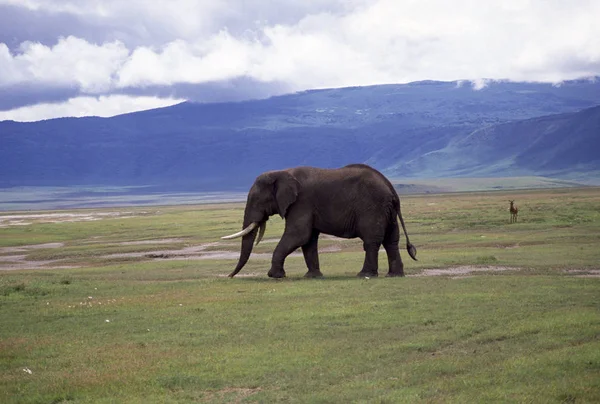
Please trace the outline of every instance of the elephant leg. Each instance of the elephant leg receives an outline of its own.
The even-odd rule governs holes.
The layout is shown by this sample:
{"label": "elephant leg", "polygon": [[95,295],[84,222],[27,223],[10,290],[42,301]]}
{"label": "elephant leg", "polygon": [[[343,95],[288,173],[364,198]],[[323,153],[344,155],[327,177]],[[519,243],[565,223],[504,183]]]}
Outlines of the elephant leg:
{"label": "elephant leg", "polygon": [[359,277],[378,277],[378,252],[382,242],[371,241],[373,242],[363,242],[363,246],[365,253],[365,259],[362,270],[356,275]]}
{"label": "elephant leg", "polygon": [[268,273],[268,276],[274,278],[282,278],[286,276],[284,269],[284,262],[287,256],[297,249],[305,244],[310,237],[310,233],[304,237],[302,233],[288,231],[286,229],[273,254],[271,268]]}
{"label": "elephant leg", "polygon": [[384,240],[383,245],[386,251],[389,267],[388,277],[404,276],[403,263],[399,253],[399,249],[398,245],[399,241],[399,229],[398,224],[395,219],[394,222],[389,226],[388,231]]}
{"label": "elephant leg", "polygon": [[399,253],[398,243],[394,244],[383,244],[387,254],[389,267],[389,271],[387,275],[389,277],[398,277],[396,276],[402,277],[404,276],[403,263]]}
{"label": "elephant leg", "polygon": [[323,275],[320,270],[318,252],[318,243],[319,231],[313,230],[310,240],[302,246],[303,255],[308,269],[308,271],[304,276],[308,278],[313,278],[322,277]]}

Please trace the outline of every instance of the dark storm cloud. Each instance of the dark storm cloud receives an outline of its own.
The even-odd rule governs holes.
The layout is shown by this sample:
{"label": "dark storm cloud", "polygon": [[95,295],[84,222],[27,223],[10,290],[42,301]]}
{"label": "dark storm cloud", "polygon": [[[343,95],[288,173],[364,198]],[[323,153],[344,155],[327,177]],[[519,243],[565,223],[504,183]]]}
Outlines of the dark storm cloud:
{"label": "dark storm cloud", "polygon": [[[131,87],[103,93],[95,94],[95,96],[107,96],[113,94],[132,96],[149,96],[163,98],[184,99],[195,102],[216,102],[239,101],[250,99],[260,99],[291,92],[290,88],[284,83],[262,83],[252,79],[243,77],[228,81],[222,81],[196,84],[186,83],[180,83],[168,86]],[[54,103],[61,102],[80,95],[80,91],[74,87],[54,87],[25,84],[20,84],[9,87],[4,91],[0,92],[0,111],[5,111],[26,106],[42,103]]]}
{"label": "dark storm cloud", "polygon": [[47,103],[60,102],[79,95],[79,89],[72,87],[56,87],[27,83],[22,83],[3,88],[0,92],[0,111],[4,111],[40,103]]}
{"label": "dark storm cloud", "polygon": [[92,42],[102,42],[110,40],[111,34],[107,33],[105,27],[99,26],[95,27],[88,22],[83,21],[77,16],[73,14],[51,12],[42,9],[36,10],[30,10],[22,7],[0,4],[0,43],[5,43],[13,53],[17,52],[21,44],[27,41],[38,42],[48,46],[54,45],[59,37],[65,37],[71,35],[86,39]]}
{"label": "dark storm cloud", "polygon": [[152,86],[140,88],[129,88],[121,89],[112,93],[117,94],[133,96],[152,96],[162,98],[166,98],[185,99],[190,101],[203,103],[212,102],[218,102],[239,101],[251,99],[261,99],[288,93],[292,91],[286,83],[279,82],[263,83],[246,77],[242,77],[227,81],[219,81],[195,84],[189,83],[179,83],[167,86]]}
{"label": "dark storm cloud", "polygon": [[91,43],[100,44],[117,40],[123,42],[128,48],[151,45],[158,46],[174,39],[172,30],[167,27],[155,24],[151,21],[144,21],[142,17],[134,22],[127,19],[112,19],[102,18],[95,15],[77,14],[40,8],[34,10],[12,5],[0,4],[0,43],[5,43],[13,53],[17,53],[22,42],[38,42],[47,46],[54,46],[61,37],[72,36],[83,39]]}
{"label": "dark storm cloud", "polygon": [[[148,4],[141,11],[134,5],[129,7],[123,1],[120,8],[114,6],[115,2],[104,4],[111,13],[110,17],[100,16],[92,12],[86,12],[85,2],[77,3],[80,7],[77,13],[64,10],[45,3],[39,3],[39,7],[33,9],[22,6],[0,3],[0,43],[5,43],[12,52],[17,51],[21,43],[27,41],[38,42],[48,46],[54,45],[59,37],[74,36],[96,44],[118,40],[133,48],[140,46],[159,46],[176,39],[193,39],[199,35],[210,35],[224,29],[236,36],[241,36],[262,26],[275,24],[294,25],[309,13],[321,13],[342,14],[347,8],[343,1],[325,0],[309,2],[299,1],[291,1],[284,7],[273,7],[270,3],[263,0],[244,0],[235,2],[186,32],[177,28],[176,23],[169,24],[166,17],[162,19],[160,12],[151,12],[147,11],[167,7],[164,3]],[[66,2],[54,1],[55,6]]]}

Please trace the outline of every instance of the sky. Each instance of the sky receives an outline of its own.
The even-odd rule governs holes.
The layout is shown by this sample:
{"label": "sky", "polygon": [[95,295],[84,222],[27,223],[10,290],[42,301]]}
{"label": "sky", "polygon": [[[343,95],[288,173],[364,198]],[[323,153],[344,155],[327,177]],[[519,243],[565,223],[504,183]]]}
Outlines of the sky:
{"label": "sky", "polygon": [[260,98],[310,89],[411,82],[422,80],[468,80],[477,91],[489,80],[537,81],[557,83],[566,80],[600,76],[600,0],[197,0],[0,0],[0,120],[32,121],[67,116],[106,116],[171,105],[185,101],[218,102]]}

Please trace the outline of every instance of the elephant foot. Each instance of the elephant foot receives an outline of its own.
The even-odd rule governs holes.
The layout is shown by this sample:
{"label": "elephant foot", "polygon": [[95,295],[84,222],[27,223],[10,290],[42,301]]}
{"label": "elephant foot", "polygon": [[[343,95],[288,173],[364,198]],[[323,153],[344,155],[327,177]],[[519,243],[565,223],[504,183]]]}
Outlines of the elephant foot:
{"label": "elephant foot", "polygon": [[323,274],[319,271],[309,271],[303,276],[306,278],[323,278]]}
{"label": "elephant foot", "polygon": [[388,277],[403,277],[405,276],[403,272],[387,272],[389,273],[385,276]]}
{"label": "elephant foot", "polygon": [[285,270],[275,271],[271,269],[268,273],[268,277],[273,278],[282,278],[286,277]]}
{"label": "elephant foot", "polygon": [[361,278],[365,278],[378,277],[378,272],[367,271],[361,270],[357,275],[357,277]]}

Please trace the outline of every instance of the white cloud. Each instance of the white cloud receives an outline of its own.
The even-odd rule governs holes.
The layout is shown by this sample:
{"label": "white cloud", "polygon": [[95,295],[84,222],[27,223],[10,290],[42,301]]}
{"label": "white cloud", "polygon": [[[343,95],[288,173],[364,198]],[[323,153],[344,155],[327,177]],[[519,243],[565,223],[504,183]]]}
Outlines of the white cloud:
{"label": "white cloud", "polygon": [[490,82],[490,80],[488,79],[476,79],[471,81],[472,88],[477,91],[480,90],[481,90],[487,86]]}
{"label": "white cloud", "polygon": [[82,39],[71,37],[61,38],[55,46],[49,47],[39,43],[25,42],[21,44],[20,53],[12,56],[4,44],[0,44],[0,62],[3,66],[0,78],[0,86],[19,84],[25,82],[32,83],[72,86],[77,86],[85,93],[97,93],[109,90],[114,87],[112,83],[114,74],[125,61],[129,53],[122,43],[118,42],[107,43],[100,45],[91,44]]}
{"label": "white cloud", "polygon": [[[119,15],[131,16],[135,12],[141,13],[148,22],[156,22],[159,30],[172,29],[178,37],[162,44],[127,49],[121,41],[96,45],[75,37],[63,38],[53,47],[26,42],[12,58],[0,49],[0,57],[11,66],[0,81],[28,80],[79,85],[84,93],[93,93],[121,87],[211,82],[244,76],[267,82],[283,79],[297,89],[410,81],[424,79],[460,79],[499,78],[536,80],[551,80],[598,74],[597,68],[600,63],[600,24],[594,24],[593,16],[600,18],[600,5],[588,1],[570,2],[568,7],[539,1],[521,2],[487,2],[474,5],[469,1],[412,1],[380,0],[358,5],[344,13],[310,13],[292,24],[265,23],[238,35],[223,27],[210,33],[202,29],[213,16],[217,20],[237,14],[222,4],[242,6],[239,2],[225,2],[178,0],[172,6],[157,8],[145,2],[86,2],[87,10],[72,0],[54,3],[54,10],[73,10],[107,18]],[[47,3],[30,0],[30,7],[52,7]]]}
{"label": "white cloud", "polygon": [[227,31],[223,31],[204,41],[190,43],[180,40],[173,41],[160,50],[156,50],[146,47],[137,48],[118,73],[117,87],[131,87],[151,85],[169,85],[177,83],[201,83],[232,79],[247,75],[249,68],[256,60],[254,56],[257,50],[254,44],[233,38]]}
{"label": "white cloud", "polygon": [[105,27],[115,32],[108,36],[117,40],[100,43],[72,36],[60,39],[52,47],[26,41],[13,54],[0,42],[0,88],[18,84],[77,87],[82,95],[129,91],[135,88],[230,81],[242,78],[265,83],[282,83],[291,90],[406,82],[425,79],[473,81],[476,89],[486,84],[482,78],[558,82],[563,80],[600,75],[600,1],[578,0],[559,2],[510,0],[485,2],[433,0],[319,0],[315,1],[289,0],[284,8],[259,0],[172,0],[167,7],[163,2],[102,0],[13,1],[0,0],[0,4],[12,3],[33,10],[76,15],[95,29]]}
{"label": "white cloud", "polygon": [[112,96],[89,97],[79,97],[73,98],[61,103],[47,103],[18,108],[13,110],[5,111],[0,111],[0,121],[5,120],[12,120],[26,122],[48,119],[59,117],[76,117],[91,116],[108,117],[120,114],[142,110],[157,108],[173,105],[185,101],[180,99],[149,97],[144,96],[140,97],[134,97],[123,95],[110,95]]}

